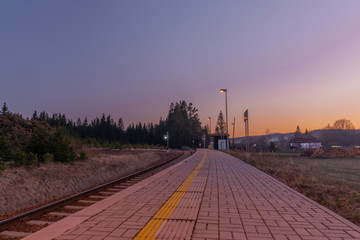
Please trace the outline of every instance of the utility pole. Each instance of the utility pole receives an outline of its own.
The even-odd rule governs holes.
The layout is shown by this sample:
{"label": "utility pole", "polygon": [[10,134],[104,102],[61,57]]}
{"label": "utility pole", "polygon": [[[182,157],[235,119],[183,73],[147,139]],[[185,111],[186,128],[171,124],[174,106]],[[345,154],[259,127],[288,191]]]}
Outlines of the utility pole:
{"label": "utility pole", "polygon": [[232,146],[234,149],[234,140],[235,126],[235,118],[234,116],[234,121],[232,125],[233,125],[233,137]]}
{"label": "utility pole", "polygon": [[210,126],[209,133],[211,136],[211,117],[208,117],[208,120],[210,120]]}
{"label": "utility pole", "polygon": [[225,93],[225,97],[226,113],[226,133],[227,135],[226,140],[226,144],[227,152],[229,152],[229,138],[228,123],[228,114],[227,99],[227,89],[220,89],[220,92],[224,92]]}
{"label": "utility pole", "polygon": [[227,99],[227,91],[225,92],[226,104],[226,119],[227,135],[227,152],[229,152],[229,138],[228,123],[228,114]]}
{"label": "utility pole", "polygon": [[246,152],[249,152],[249,123],[248,112],[248,108],[244,113],[245,130],[245,134],[246,146]]}

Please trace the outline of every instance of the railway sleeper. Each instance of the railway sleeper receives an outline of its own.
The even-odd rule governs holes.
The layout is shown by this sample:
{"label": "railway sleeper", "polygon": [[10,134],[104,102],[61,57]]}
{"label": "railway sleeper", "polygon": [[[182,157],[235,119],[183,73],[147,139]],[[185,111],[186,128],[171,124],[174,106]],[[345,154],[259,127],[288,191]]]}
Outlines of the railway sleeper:
{"label": "railway sleeper", "polygon": [[40,226],[47,226],[53,224],[54,222],[47,221],[32,220],[25,222],[28,224]]}
{"label": "railway sleeper", "polygon": [[72,213],[57,212],[50,212],[46,214],[52,216],[66,217],[71,215]]}
{"label": "railway sleeper", "polygon": [[113,195],[114,193],[115,192],[106,191],[102,191],[104,192],[99,192],[99,194],[108,195]]}
{"label": "railway sleeper", "polygon": [[82,203],[89,204],[93,204],[99,201],[93,200],[80,200],[77,202]]}
{"label": "railway sleeper", "polygon": [[118,185],[111,188],[116,189],[119,191],[123,190],[129,187],[127,186],[120,186]]}
{"label": "railway sleeper", "polygon": [[122,189],[116,188],[112,188],[114,187],[111,188],[107,188],[106,191],[109,191],[110,193],[110,191],[114,193],[117,192],[118,192]]}
{"label": "railway sleeper", "polygon": [[129,180],[128,180],[124,183],[137,183],[141,180],[139,179],[134,179],[136,178]]}
{"label": "railway sleeper", "polygon": [[29,232],[25,232],[9,231],[4,231],[0,233],[0,237],[9,238],[23,238],[30,235],[31,234],[33,233]]}
{"label": "railway sleeper", "polygon": [[66,209],[73,210],[81,210],[87,207],[85,206],[76,206],[68,205],[63,207]]}
{"label": "railway sleeper", "polygon": [[106,198],[109,196],[107,196],[93,195],[88,197],[92,199],[97,199],[101,200]]}

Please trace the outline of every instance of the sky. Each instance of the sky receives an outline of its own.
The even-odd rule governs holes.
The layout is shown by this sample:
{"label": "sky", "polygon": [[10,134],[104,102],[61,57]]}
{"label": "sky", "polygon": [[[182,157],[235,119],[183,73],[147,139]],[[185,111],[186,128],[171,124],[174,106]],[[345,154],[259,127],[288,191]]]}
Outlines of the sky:
{"label": "sky", "polygon": [[126,125],[135,121],[158,123],[160,117],[166,118],[171,102],[183,100],[193,103],[199,111],[199,117],[203,125],[211,123],[206,117],[211,117],[212,133],[220,110],[225,114],[225,95],[218,90],[225,87],[228,91],[229,132],[232,136],[232,123],[235,117],[235,137],[244,136],[243,112],[249,108],[250,135],[263,135],[268,128],[272,134],[294,132],[298,124],[302,130],[319,129],[336,120],[344,118],[351,120],[356,128],[360,128],[360,0],[343,0],[290,1],[286,0],[216,1],[208,0],[186,1],[62,1],[0,0],[0,103],[6,102],[10,110],[29,118],[35,110],[51,114],[60,112],[73,119],[86,117],[90,120],[105,113],[111,115],[116,120],[121,116]]}

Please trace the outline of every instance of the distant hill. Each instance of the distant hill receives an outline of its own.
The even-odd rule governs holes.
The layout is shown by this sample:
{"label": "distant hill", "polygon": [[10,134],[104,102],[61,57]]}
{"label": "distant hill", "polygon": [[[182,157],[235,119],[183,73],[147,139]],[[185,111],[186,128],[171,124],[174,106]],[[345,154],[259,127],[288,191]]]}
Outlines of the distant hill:
{"label": "distant hill", "polygon": [[[320,129],[318,130],[314,130],[308,133],[312,136],[321,141],[324,146],[327,147],[335,145],[344,146],[360,146],[360,129],[352,130],[325,129]],[[290,140],[294,137],[295,133],[272,133],[274,134],[264,135],[250,136],[250,143],[255,144],[268,144],[272,142],[279,144],[282,143],[283,145],[288,144]],[[245,144],[245,137],[242,137],[234,139],[235,144]]]}
{"label": "distant hill", "polygon": [[[284,133],[286,134],[278,133],[275,133],[267,135],[262,135],[250,136],[250,142],[254,142],[254,143],[258,142],[262,139],[266,139],[267,142],[277,142],[283,140],[281,139],[290,140],[294,135],[294,133]],[[242,144],[240,143],[245,143],[245,137],[234,138],[234,142],[237,143]]]}

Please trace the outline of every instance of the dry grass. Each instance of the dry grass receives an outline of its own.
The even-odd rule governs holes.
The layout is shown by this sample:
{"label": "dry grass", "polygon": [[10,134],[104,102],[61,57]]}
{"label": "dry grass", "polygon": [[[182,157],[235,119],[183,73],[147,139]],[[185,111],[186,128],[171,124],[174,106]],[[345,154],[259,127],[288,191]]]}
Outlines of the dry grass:
{"label": "dry grass", "polygon": [[274,155],[248,154],[238,151],[232,151],[231,154],[263,171],[303,194],[347,219],[352,222],[360,226],[360,159],[319,159],[294,157],[290,156],[286,158],[283,157],[279,158]]}
{"label": "dry grass", "polygon": [[23,166],[22,167],[7,169],[0,172],[0,214],[0,218],[7,217],[7,213],[16,211],[43,203],[53,199],[57,199],[62,197],[118,178],[135,172],[154,165],[179,154],[175,152],[157,151],[131,151],[100,149],[87,149],[88,159],[85,161],[79,161],[69,164],[54,162],[43,164],[39,167],[27,168]]}

